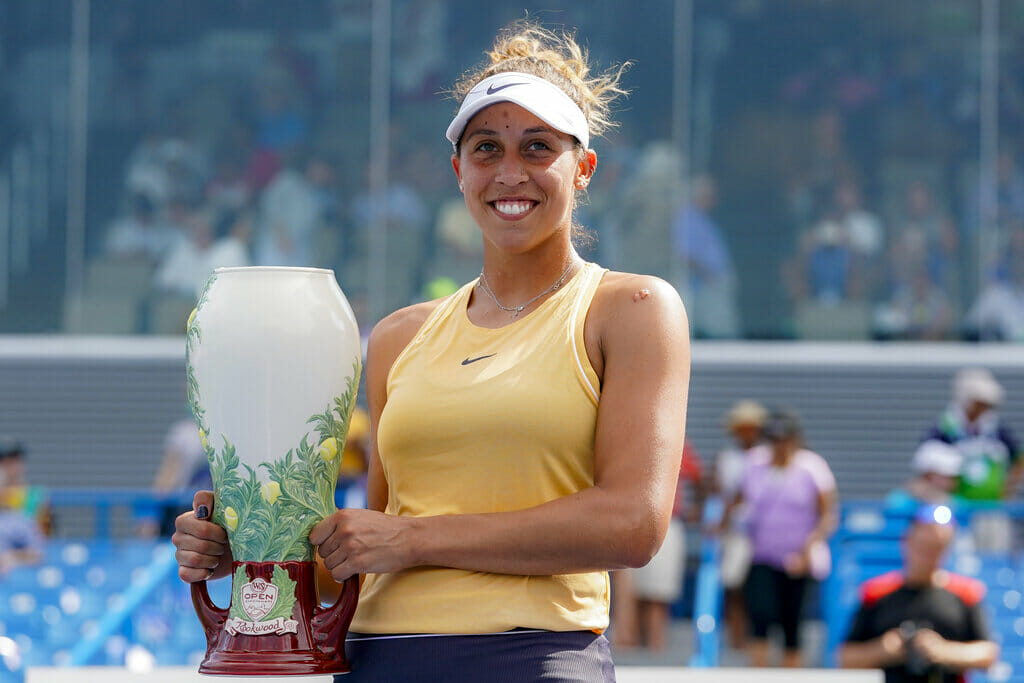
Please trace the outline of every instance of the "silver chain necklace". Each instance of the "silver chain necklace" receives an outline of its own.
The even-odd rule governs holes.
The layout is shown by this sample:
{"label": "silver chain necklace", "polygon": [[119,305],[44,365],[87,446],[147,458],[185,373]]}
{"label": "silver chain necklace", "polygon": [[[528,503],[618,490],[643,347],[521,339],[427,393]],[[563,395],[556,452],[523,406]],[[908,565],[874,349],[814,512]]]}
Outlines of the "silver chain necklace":
{"label": "silver chain necklace", "polygon": [[512,318],[516,319],[521,312],[528,306],[547,294],[557,290],[563,285],[565,280],[576,259],[570,259],[569,263],[561,275],[553,284],[543,291],[521,305],[510,307],[504,306],[497,298],[490,287],[483,270],[481,270],[480,277],[480,282],[481,288],[494,302],[501,310],[512,313]]}

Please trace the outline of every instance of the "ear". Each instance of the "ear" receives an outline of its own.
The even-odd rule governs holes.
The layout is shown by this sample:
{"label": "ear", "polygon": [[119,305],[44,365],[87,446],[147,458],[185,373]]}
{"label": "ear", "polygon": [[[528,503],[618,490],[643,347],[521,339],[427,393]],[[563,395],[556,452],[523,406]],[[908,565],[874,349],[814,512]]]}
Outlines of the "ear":
{"label": "ear", "polygon": [[578,162],[574,184],[575,188],[581,190],[587,187],[597,167],[597,160],[596,153],[591,149],[585,150],[584,157]]}
{"label": "ear", "polygon": [[451,157],[451,161],[452,167],[456,176],[460,188],[461,190],[462,184],[460,168],[460,161],[457,156],[453,154]]}

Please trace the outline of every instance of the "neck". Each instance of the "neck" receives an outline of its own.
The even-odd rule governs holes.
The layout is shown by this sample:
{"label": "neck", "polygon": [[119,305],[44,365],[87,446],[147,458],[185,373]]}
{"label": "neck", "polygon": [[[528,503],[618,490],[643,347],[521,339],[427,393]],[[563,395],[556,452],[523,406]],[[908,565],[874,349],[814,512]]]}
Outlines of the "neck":
{"label": "neck", "polygon": [[575,251],[571,247],[566,250],[560,250],[541,256],[519,255],[485,258],[481,272],[488,285],[505,306],[518,305],[556,283],[564,274],[567,281],[580,260]]}
{"label": "neck", "polygon": [[772,448],[772,464],[779,466],[784,466],[789,462],[796,449],[788,446],[781,448]]}
{"label": "neck", "polygon": [[908,568],[905,572],[905,586],[912,588],[923,588],[934,585],[938,585],[941,581],[941,575],[942,571],[933,567],[925,567],[921,568]]}

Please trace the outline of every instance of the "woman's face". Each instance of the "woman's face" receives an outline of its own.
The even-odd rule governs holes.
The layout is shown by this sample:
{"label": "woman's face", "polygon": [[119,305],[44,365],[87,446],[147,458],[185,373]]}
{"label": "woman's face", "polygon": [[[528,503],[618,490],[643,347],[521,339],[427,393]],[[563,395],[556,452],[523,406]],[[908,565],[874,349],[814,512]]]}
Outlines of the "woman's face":
{"label": "woman's face", "polygon": [[556,235],[569,239],[575,191],[586,187],[596,164],[594,153],[589,150],[580,158],[572,136],[558,131],[520,106],[510,103],[499,103],[483,109],[470,120],[462,137],[459,154],[452,158],[453,167],[462,187],[468,209],[483,232],[484,239],[502,249],[519,253],[528,251]]}

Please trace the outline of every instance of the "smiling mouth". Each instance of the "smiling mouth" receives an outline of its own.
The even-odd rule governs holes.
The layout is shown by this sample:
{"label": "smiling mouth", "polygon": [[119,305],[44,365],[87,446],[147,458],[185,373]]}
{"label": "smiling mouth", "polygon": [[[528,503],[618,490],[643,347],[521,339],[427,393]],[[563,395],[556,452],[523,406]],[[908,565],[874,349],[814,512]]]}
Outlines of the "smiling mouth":
{"label": "smiling mouth", "polygon": [[527,200],[497,200],[489,203],[502,216],[514,218],[524,215],[537,205],[537,201]]}

